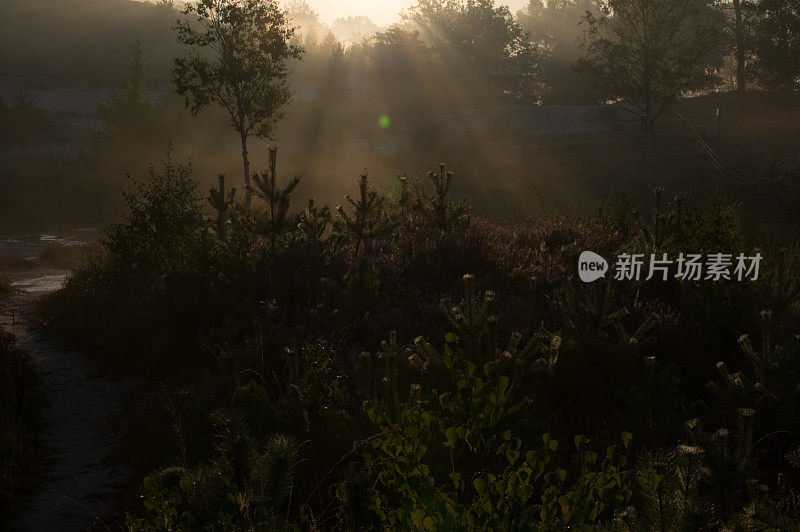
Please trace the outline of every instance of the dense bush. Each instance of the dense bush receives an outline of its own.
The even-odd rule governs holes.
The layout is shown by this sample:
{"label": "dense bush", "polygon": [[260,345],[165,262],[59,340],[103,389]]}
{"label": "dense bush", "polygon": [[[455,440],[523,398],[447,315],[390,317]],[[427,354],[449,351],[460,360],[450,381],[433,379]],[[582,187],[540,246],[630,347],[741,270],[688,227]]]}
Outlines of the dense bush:
{"label": "dense bush", "polygon": [[162,171],[151,168],[148,181],[134,182],[134,190],[124,196],[128,211],[125,221],[111,226],[102,244],[102,253],[93,257],[70,278],[67,289],[55,295],[52,301],[55,312],[53,325],[68,327],[70,335],[86,337],[100,326],[105,332],[99,343],[114,337],[114,346],[125,354],[137,352],[149,353],[160,344],[179,353],[185,338],[195,332],[186,329],[186,324],[197,323],[209,299],[210,280],[213,273],[214,243],[208,233],[189,168],[173,162],[169,155]]}
{"label": "dense bush", "polygon": [[[468,204],[450,199],[451,175],[443,165],[422,181],[400,178],[385,195],[364,175],[346,205],[332,210],[310,199],[303,210],[291,209],[296,180],[283,181],[273,170],[256,178],[260,200],[246,210],[222,179],[208,197],[216,216],[205,217],[188,168],[169,161],[127,196],[128,216],[108,232],[102,253],[84,265],[45,306],[51,321],[78,341],[94,338],[96,352],[125,364],[135,357],[139,368],[171,382],[167,413],[149,421],[154,435],[170,435],[166,455],[139,466],[157,470],[143,482],[143,503],[128,521],[133,528],[162,528],[290,526],[357,529],[384,526],[427,529],[608,527],[667,530],[797,518],[790,494],[798,482],[783,455],[798,448],[796,328],[797,261],[777,243],[761,249],[765,257],[759,282],[629,281],[602,280],[588,286],[576,280],[577,255],[588,249],[610,258],[622,253],[753,253],[752,233],[744,229],[738,207],[716,197],[702,203],[683,195],[668,202],[658,189],[648,213],[622,201],[591,216],[548,217],[529,224],[501,226],[469,214]],[[479,293],[474,278],[495,291]]]}
{"label": "dense bush", "polygon": [[[584,448],[584,436],[574,437],[578,467],[573,471],[557,466],[558,441],[545,433],[541,438],[543,445],[521,439],[520,425],[528,422],[522,415],[533,399],[521,393],[522,383],[551,372],[559,347],[559,336],[537,335],[523,346],[519,334],[512,334],[506,349],[499,347],[496,318],[492,313],[494,293],[486,293],[482,302],[478,301],[473,277],[467,274],[463,309],[444,301],[444,310],[457,333],[447,333],[442,352],[420,337],[408,356],[414,368],[443,373],[442,389],[424,389],[415,382],[404,400],[398,386],[398,362],[403,354],[394,333],[378,353],[385,366],[383,405],[366,402],[363,408],[378,433],[357,444],[366,478],[373,481],[372,486],[360,486],[349,478],[337,491],[343,504],[344,526],[356,530],[378,523],[402,529],[516,529],[528,527],[552,529],[594,524],[624,508],[630,495],[625,456],[610,446],[604,458]],[[628,449],[631,434],[623,434],[623,449]]]}

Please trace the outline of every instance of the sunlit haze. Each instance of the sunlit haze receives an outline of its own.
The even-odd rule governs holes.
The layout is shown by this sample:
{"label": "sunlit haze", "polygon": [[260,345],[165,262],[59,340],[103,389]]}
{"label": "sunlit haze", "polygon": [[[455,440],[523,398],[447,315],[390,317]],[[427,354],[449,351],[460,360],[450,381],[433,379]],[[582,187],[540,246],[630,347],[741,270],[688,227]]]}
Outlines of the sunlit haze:
{"label": "sunlit haze", "polygon": [[0,530],[291,530],[606,529],[622,523],[631,530],[800,530],[800,0],[0,0]]}
{"label": "sunlit haze", "polygon": [[[323,21],[329,23],[340,17],[357,16],[366,16],[379,25],[388,25],[398,21],[402,10],[406,9],[416,4],[416,0],[307,0],[309,5],[318,12]],[[522,7],[527,1],[524,0],[497,1],[497,4],[509,5],[514,11]]]}

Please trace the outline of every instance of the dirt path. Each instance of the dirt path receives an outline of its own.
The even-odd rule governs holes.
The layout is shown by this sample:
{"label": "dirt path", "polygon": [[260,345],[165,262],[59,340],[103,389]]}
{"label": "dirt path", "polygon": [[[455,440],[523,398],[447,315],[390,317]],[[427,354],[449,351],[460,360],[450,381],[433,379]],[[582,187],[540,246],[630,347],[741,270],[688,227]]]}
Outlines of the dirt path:
{"label": "dirt path", "polygon": [[114,520],[116,501],[122,485],[130,475],[117,456],[121,435],[119,422],[124,398],[133,385],[129,382],[111,380],[99,374],[95,365],[78,353],[64,349],[55,342],[35,332],[25,313],[47,290],[29,292],[16,292],[0,300],[0,325],[11,329],[43,378],[48,405],[45,411],[43,439],[50,459],[49,472],[25,512],[9,524],[12,530],[84,530],[92,527],[117,528],[122,524]]}

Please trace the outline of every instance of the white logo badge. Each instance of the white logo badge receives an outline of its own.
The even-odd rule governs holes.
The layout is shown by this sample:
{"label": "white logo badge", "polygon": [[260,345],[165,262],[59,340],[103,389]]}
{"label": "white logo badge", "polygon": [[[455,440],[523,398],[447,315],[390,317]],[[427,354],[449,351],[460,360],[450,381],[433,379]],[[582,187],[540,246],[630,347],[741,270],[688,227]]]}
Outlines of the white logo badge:
{"label": "white logo badge", "polygon": [[609,269],[609,264],[603,257],[591,251],[585,251],[580,254],[578,265],[579,276],[582,281],[586,283],[590,283],[604,276]]}

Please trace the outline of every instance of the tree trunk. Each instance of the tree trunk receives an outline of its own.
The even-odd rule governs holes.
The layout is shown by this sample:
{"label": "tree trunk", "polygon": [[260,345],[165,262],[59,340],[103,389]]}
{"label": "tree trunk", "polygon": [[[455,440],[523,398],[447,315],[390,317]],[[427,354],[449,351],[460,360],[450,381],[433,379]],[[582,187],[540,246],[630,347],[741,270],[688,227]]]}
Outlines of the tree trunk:
{"label": "tree trunk", "polygon": [[654,113],[653,96],[651,89],[651,85],[649,75],[645,82],[645,106],[643,120],[644,150],[644,158],[645,166],[649,171],[653,142],[653,131],[655,119]]}
{"label": "tree trunk", "polygon": [[277,225],[276,212],[277,205],[276,204],[277,199],[276,192],[276,167],[277,147],[269,147],[269,167],[271,183],[270,210],[271,236],[271,249],[275,249],[277,242],[277,233],[278,229]]}
{"label": "tree trunk", "polygon": [[653,137],[654,123],[653,119],[648,116],[643,121],[644,147],[644,160],[645,166],[649,171],[652,156],[653,146]]}
{"label": "tree trunk", "polygon": [[227,217],[225,212],[219,211],[217,218],[217,229],[218,237],[221,242],[227,242]]}
{"label": "tree trunk", "polygon": [[251,192],[250,171],[250,167],[248,158],[247,141],[247,135],[242,132],[241,137],[242,153],[244,170],[245,190],[245,206],[249,209],[251,202]]}
{"label": "tree trunk", "polygon": [[740,96],[744,96],[746,88],[745,65],[745,48],[742,11],[741,4],[741,0],[733,0],[733,4],[735,13],[735,34],[736,56],[737,66],[736,70],[737,90]]}

